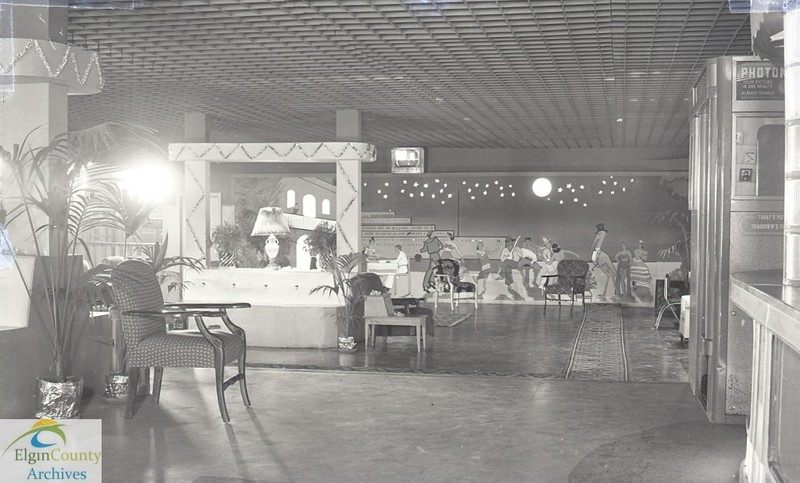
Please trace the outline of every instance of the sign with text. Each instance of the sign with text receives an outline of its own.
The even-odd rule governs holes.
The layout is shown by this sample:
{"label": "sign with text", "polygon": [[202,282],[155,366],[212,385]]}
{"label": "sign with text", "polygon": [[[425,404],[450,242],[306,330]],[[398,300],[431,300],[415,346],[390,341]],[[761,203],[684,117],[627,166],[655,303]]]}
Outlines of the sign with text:
{"label": "sign with text", "polygon": [[745,13],[758,12],[762,13],[771,12],[784,12],[791,8],[792,0],[729,0],[729,8],[732,13]]}
{"label": "sign with text", "polygon": [[783,213],[751,213],[746,215],[740,220],[739,227],[741,233],[747,235],[783,235],[784,221],[784,217]]}
{"label": "sign with text", "polygon": [[81,481],[98,482],[102,481],[102,437],[101,420],[56,420],[45,418],[38,420],[23,419],[15,420],[6,419],[0,421],[0,479],[5,482],[54,481],[76,480]]}
{"label": "sign with text", "polygon": [[735,90],[736,100],[740,101],[747,100],[784,100],[784,68],[773,66],[770,62],[758,61],[743,61],[736,63],[736,92]]}

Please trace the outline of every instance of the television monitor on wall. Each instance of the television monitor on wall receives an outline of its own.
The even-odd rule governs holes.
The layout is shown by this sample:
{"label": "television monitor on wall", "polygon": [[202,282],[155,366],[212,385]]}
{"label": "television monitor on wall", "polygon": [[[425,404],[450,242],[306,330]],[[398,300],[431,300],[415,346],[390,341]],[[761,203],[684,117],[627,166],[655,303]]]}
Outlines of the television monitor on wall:
{"label": "television monitor on wall", "polygon": [[393,148],[391,153],[392,169],[392,173],[409,174],[419,174],[424,173],[424,167],[425,163],[424,154],[424,148],[418,147],[400,147],[398,148]]}

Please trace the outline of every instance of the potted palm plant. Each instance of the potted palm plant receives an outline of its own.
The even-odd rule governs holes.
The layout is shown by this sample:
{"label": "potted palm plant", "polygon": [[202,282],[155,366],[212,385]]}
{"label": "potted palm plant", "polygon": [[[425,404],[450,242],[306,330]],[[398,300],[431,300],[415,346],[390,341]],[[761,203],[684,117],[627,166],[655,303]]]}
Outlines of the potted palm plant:
{"label": "potted palm plant", "polygon": [[321,292],[330,296],[335,296],[341,305],[336,313],[338,329],[338,347],[341,352],[353,352],[357,349],[354,334],[355,323],[361,318],[355,311],[362,297],[354,289],[352,277],[354,272],[365,261],[365,256],[360,253],[352,253],[336,256],[335,232],[324,225],[319,225],[312,233],[307,242],[311,253],[318,257],[321,268],[329,272],[332,277],[332,284],[318,286],[311,290],[310,294]]}
{"label": "potted palm plant", "polygon": [[36,417],[67,418],[78,417],[83,381],[70,373],[71,350],[74,327],[88,317],[88,305],[81,297],[81,281],[84,269],[81,255],[88,254],[81,235],[89,229],[110,224],[109,210],[98,195],[99,186],[115,180],[118,173],[120,155],[147,147],[150,151],[157,148],[153,131],[128,124],[110,123],[78,132],[58,134],[47,146],[36,147],[29,144],[30,134],[8,151],[0,146],[0,158],[10,169],[13,191],[5,193],[16,203],[8,212],[6,225],[11,235],[0,229],[0,234],[8,244],[8,236],[24,241],[22,249],[36,255],[34,275],[27,280],[18,256],[13,254],[14,264],[29,297],[33,318],[42,324],[52,356],[52,373],[38,378]]}

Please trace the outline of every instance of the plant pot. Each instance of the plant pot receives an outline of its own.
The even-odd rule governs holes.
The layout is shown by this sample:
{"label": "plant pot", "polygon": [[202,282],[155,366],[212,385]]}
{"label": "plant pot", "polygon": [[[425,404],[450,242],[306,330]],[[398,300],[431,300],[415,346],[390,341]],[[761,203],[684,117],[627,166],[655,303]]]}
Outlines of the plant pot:
{"label": "plant pot", "polygon": [[37,409],[35,416],[39,418],[64,419],[80,418],[80,405],[83,388],[83,379],[76,377],[68,377],[66,381],[60,382],[42,378],[37,378],[37,389],[36,393]]}
{"label": "plant pot", "polygon": [[104,397],[109,400],[122,400],[126,399],[129,385],[129,376],[125,374],[107,374],[105,377]]}
{"label": "plant pot", "polygon": [[223,252],[219,254],[219,266],[222,267],[231,267],[231,268],[236,266],[236,253],[231,253]]}
{"label": "plant pot", "polygon": [[349,353],[353,353],[357,351],[357,344],[352,336],[347,337],[343,337],[339,336],[338,339],[338,346],[340,352]]}

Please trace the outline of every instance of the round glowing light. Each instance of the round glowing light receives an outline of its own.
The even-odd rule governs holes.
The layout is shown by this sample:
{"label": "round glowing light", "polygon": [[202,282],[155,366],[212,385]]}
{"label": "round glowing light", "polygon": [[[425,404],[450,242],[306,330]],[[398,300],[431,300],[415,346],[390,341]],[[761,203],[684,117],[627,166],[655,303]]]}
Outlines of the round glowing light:
{"label": "round glowing light", "polygon": [[445,203],[444,199],[443,201],[442,199],[441,204],[444,205]]}
{"label": "round glowing light", "polygon": [[470,199],[475,200],[475,196],[474,195],[470,197],[472,198]]}
{"label": "round glowing light", "polygon": [[137,199],[148,202],[159,202],[164,200],[174,192],[175,180],[169,165],[156,161],[143,160],[142,163],[125,170],[122,174],[121,183],[124,190]]}
{"label": "round glowing light", "polygon": [[574,198],[573,201],[576,203],[578,203],[579,199],[578,201],[578,198]]}
{"label": "round glowing light", "polygon": [[498,185],[499,183],[498,179],[497,181],[496,179],[494,182],[495,185]]}
{"label": "round glowing light", "polygon": [[500,197],[505,197],[505,195],[506,194],[502,193],[501,192]]}
{"label": "round glowing light", "polygon": [[500,186],[499,189],[500,190],[502,191],[504,188],[503,186]]}
{"label": "round glowing light", "polygon": [[384,194],[383,197],[385,199],[389,198],[388,197],[388,194]]}
{"label": "round glowing light", "polygon": [[587,207],[587,203],[583,203],[583,207]]}
{"label": "round glowing light", "polygon": [[439,183],[440,181],[438,178],[434,180],[436,182],[434,183]]}
{"label": "round glowing light", "polygon": [[612,175],[608,177],[611,179],[612,179],[615,177]]}
{"label": "round glowing light", "polygon": [[[550,180],[546,178],[538,178],[533,182],[532,186],[532,190],[535,195],[539,197],[546,197],[551,193],[552,189],[552,184]],[[559,192],[562,190],[559,188]]]}
{"label": "round glowing light", "polygon": [[630,182],[633,183],[635,181],[634,178],[631,178]]}
{"label": "round glowing light", "polygon": [[428,188],[429,186],[429,184],[428,183],[424,183],[423,186],[424,188]]}
{"label": "round glowing light", "polygon": [[401,195],[403,193],[405,193],[405,189],[401,189],[400,191]]}
{"label": "round glowing light", "polygon": [[420,197],[424,197],[425,196],[424,192],[420,192]]}
{"label": "round glowing light", "polygon": [[573,187],[571,190],[572,193],[575,193],[576,191],[575,187],[574,189]]}
{"label": "round glowing light", "polygon": [[604,185],[607,184],[606,180],[602,180],[602,184]]}
{"label": "round glowing light", "polygon": [[475,186],[476,188],[479,187],[479,183],[475,183]]}
{"label": "round glowing light", "polygon": [[615,194],[615,191],[611,190],[613,191],[610,191],[610,194],[613,195]]}
{"label": "round glowing light", "polygon": [[600,195],[604,194],[603,193],[603,190],[599,190],[598,193]]}
{"label": "round glowing light", "polygon": [[452,194],[450,192],[447,196],[448,198],[452,198]]}
{"label": "round glowing light", "polygon": [[439,190],[439,193],[443,193],[444,189],[443,188]]}
{"label": "round glowing light", "polygon": [[378,189],[377,192],[379,194],[381,194],[382,190],[380,189]]}
{"label": "round glowing light", "polygon": [[409,197],[413,198],[415,196],[413,195],[415,194],[411,193],[410,192]]}
{"label": "round glowing light", "polygon": [[436,195],[434,192],[432,195],[431,193],[431,198],[435,198],[436,196]]}
{"label": "round glowing light", "polygon": [[626,188],[624,187],[622,187],[622,191],[625,192],[626,190]]}
{"label": "round glowing light", "polygon": [[365,181],[363,184],[366,188],[367,184]]}
{"label": "round glowing light", "polygon": [[559,204],[562,204],[563,206],[563,200],[559,200]]}
{"label": "round glowing light", "polygon": [[448,184],[447,186],[447,183],[443,183],[443,187],[446,188],[447,188]]}
{"label": "round glowing light", "polygon": [[467,192],[470,193],[472,192],[472,188],[468,188]]}
{"label": "round glowing light", "polygon": [[487,191],[483,191],[483,195],[485,196],[489,193]]}
{"label": "round glowing light", "polygon": [[390,183],[386,182],[385,181],[384,186],[388,187],[390,185],[388,184]]}
{"label": "round glowing light", "polygon": [[466,181],[462,181],[462,185],[466,185],[467,184]]}
{"label": "round glowing light", "polygon": [[517,196],[516,195],[515,192],[512,192],[511,195],[513,197]]}
{"label": "round glowing light", "polygon": [[487,184],[485,184],[485,188],[488,188],[490,186],[487,182]]}
{"label": "round glowing light", "polygon": [[407,184],[408,183],[407,180],[403,180],[403,182],[402,180],[403,184]]}
{"label": "round glowing light", "polygon": [[614,185],[616,186],[618,183],[617,181],[614,181],[613,184]]}

